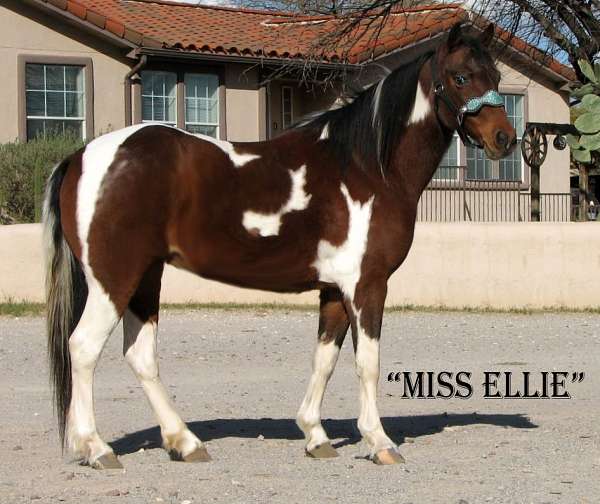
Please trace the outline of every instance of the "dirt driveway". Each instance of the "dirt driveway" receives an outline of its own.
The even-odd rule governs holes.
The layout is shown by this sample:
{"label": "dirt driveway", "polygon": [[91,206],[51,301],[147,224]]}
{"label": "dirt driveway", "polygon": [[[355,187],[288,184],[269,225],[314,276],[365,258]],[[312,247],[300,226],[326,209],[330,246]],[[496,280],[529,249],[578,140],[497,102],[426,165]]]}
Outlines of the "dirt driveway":
{"label": "dirt driveway", "polygon": [[[407,463],[383,468],[361,458],[365,451],[356,434],[355,421],[358,411],[358,393],[350,337],[346,342],[324,403],[325,426],[341,455],[336,459],[314,460],[304,457],[302,438],[293,421],[309,376],[317,322],[316,314],[308,312],[252,311],[167,312],[161,319],[160,346],[162,376],[184,418],[206,443],[214,461],[207,464],[173,463],[159,446],[159,432],[141,389],[120,355],[121,329],[113,335],[97,370],[96,409],[100,432],[114,447],[126,469],[119,471],[95,471],[62,457],[51,407],[46,365],[42,318],[0,318],[0,503],[132,503],[277,502],[465,503],[555,503],[600,502],[600,316],[583,314],[545,314],[531,315],[392,312],[385,316],[382,345],[382,373],[379,407],[388,434],[399,443]],[[572,399],[483,399],[483,371],[510,371],[516,384],[523,372],[555,371],[586,372],[582,382],[565,384]],[[403,399],[403,384],[385,380],[389,372],[416,371],[470,371],[473,393],[470,399]]]}

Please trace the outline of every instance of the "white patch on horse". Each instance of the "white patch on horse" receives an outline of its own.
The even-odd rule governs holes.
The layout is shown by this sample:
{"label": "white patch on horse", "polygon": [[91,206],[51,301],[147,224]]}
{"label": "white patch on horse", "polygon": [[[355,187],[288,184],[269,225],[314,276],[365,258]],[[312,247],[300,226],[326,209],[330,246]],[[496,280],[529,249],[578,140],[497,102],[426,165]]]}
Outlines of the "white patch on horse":
{"label": "white patch on horse", "polygon": [[417,88],[415,98],[411,115],[407,123],[407,125],[413,124],[421,121],[425,119],[431,110],[431,105],[428,98],[423,91],[420,81],[417,85]]}
{"label": "white patch on horse", "polygon": [[321,409],[323,398],[327,384],[335,367],[340,351],[340,347],[333,341],[325,343],[319,341],[316,348],[313,361],[313,370],[305,396],[297,416],[297,424],[304,433],[307,443],[305,448],[309,451],[328,441],[328,437],[323,428],[321,422]]}
{"label": "white patch on horse", "polygon": [[319,140],[325,140],[329,138],[329,123],[326,123],[322,130],[320,135]]}
{"label": "white patch on horse", "polygon": [[361,310],[357,310],[352,302],[352,309],[356,319],[357,339],[356,356],[355,354],[356,371],[359,378],[360,392],[360,412],[358,420],[358,427],[369,448],[371,457],[379,451],[388,448],[397,448],[386,434],[383,428],[376,403],[377,393],[377,385],[380,372],[379,341],[367,333],[361,322]]}
{"label": "white patch on horse", "polygon": [[318,244],[316,260],[311,265],[317,270],[320,281],[336,284],[348,299],[353,300],[356,286],[360,278],[362,260],[366,249],[374,196],[363,204],[352,199],[346,186],[343,182],[340,189],[346,200],[349,214],[349,221],[348,232],[345,242],[339,246],[335,246],[322,239]]}
{"label": "white patch on horse", "polygon": [[132,343],[125,353],[126,359],[142,386],[159,422],[165,448],[170,449],[176,449],[182,456],[186,456],[202,446],[201,442],[187,427],[175,409],[159,375],[157,348],[157,322],[149,321],[143,323],[131,310],[126,310],[123,319],[123,325],[125,340]]}
{"label": "white patch on horse", "polygon": [[216,139],[205,135],[200,135],[192,134],[192,136],[211,143],[221,149],[230,159],[236,168],[239,168],[252,161],[260,158],[260,155],[248,153],[240,153],[236,152],[236,148],[231,142]]}
{"label": "white patch on horse", "polygon": [[88,287],[88,294],[85,308],[75,330],[69,340],[69,351],[71,360],[72,378],[72,397],[69,409],[67,438],[69,446],[72,452],[91,464],[103,455],[113,451],[99,436],[96,427],[93,400],[93,382],[94,372],[98,359],[107,340],[119,320],[115,307],[102,287],[93,276],[89,267],[85,267],[86,280]]}
{"label": "white patch on horse", "polygon": [[88,265],[88,244],[87,239],[90,226],[100,194],[102,182],[109,168],[112,164],[119,147],[132,135],[141,129],[155,124],[145,123],[132,126],[106,134],[92,141],[86,147],[82,159],[82,171],[78,186],[77,199],[77,219],[78,233],[82,248],[82,262]]}
{"label": "white patch on horse", "polygon": [[306,209],[312,196],[305,193],[306,175],[306,165],[302,165],[297,171],[289,170],[292,184],[291,191],[288,201],[275,213],[267,214],[251,211],[244,212],[242,223],[246,230],[250,231],[257,230],[259,235],[264,237],[278,235],[281,224],[281,220],[284,215],[293,211],[300,211]]}

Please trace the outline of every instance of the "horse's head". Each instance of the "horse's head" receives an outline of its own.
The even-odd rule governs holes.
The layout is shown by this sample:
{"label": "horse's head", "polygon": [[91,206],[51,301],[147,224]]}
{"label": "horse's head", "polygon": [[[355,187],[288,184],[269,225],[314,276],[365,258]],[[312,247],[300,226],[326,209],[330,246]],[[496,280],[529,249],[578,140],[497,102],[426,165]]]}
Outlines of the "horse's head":
{"label": "horse's head", "polygon": [[490,24],[479,37],[473,37],[463,33],[462,27],[458,23],[451,30],[445,43],[439,47],[432,61],[432,74],[439,120],[450,129],[456,129],[464,142],[484,148],[488,157],[492,159],[500,159],[514,150],[516,143],[516,132],[508,120],[498,88],[500,76],[488,49],[494,35],[494,27]]}

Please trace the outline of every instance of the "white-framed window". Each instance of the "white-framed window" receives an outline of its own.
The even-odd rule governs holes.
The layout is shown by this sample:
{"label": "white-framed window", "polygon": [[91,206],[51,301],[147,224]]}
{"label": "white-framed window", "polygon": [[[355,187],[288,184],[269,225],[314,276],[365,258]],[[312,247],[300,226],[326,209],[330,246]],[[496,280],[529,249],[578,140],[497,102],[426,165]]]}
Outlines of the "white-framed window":
{"label": "white-framed window", "polygon": [[474,180],[489,180],[493,179],[493,170],[492,161],[488,159],[483,150],[475,147],[467,146],[466,151],[467,179]]}
{"label": "white-framed window", "polygon": [[514,180],[523,181],[523,164],[520,147],[521,140],[524,128],[524,96],[519,94],[502,94],[508,119],[515,129],[517,134],[517,146],[513,153],[505,158],[497,162],[493,162],[486,157],[483,150],[472,147],[466,147],[467,178],[475,180]]}
{"label": "white-framed window", "polygon": [[521,152],[521,141],[524,130],[524,99],[522,95],[510,94],[503,95],[505,102],[505,107],[509,121],[516,130],[517,138],[517,145],[514,151],[508,156],[499,161],[499,180],[523,180],[523,169],[522,171],[523,162]]}
{"label": "white-framed window", "polygon": [[158,122],[175,126],[177,123],[177,74],[172,72],[148,70],[141,72],[142,86],[142,122]]}
{"label": "white-framed window", "polygon": [[458,135],[454,134],[450,144],[441,161],[434,175],[432,180],[437,181],[454,181],[459,179],[460,153],[460,148],[461,144]]}
{"label": "white-framed window", "polygon": [[84,139],[86,134],[85,66],[36,63],[26,63],[25,68],[26,133],[27,140],[42,136],[71,133]]}
{"label": "white-framed window", "polygon": [[185,93],[185,129],[191,133],[207,135],[215,138],[219,138],[219,79],[217,75],[211,74],[186,73],[184,77]]}
{"label": "white-framed window", "polygon": [[284,130],[289,127],[293,124],[293,88],[289,86],[282,86],[281,88],[282,106],[281,104],[282,124],[282,129]]}

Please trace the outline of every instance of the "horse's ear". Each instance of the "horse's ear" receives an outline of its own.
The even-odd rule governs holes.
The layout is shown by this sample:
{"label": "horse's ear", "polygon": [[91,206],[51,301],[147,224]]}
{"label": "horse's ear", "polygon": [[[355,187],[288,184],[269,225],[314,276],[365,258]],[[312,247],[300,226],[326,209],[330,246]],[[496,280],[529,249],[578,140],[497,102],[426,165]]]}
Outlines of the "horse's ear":
{"label": "horse's ear", "polygon": [[480,40],[481,44],[485,47],[489,46],[493,39],[495,35],[495,27],[493,23],[490,23],[480,36]]}
{"label": "horse's ear", "polygon": [[452,49],[459,45],[461,41],[462,37],[462,29],[460,23],[455,23],[451,29],[448,35],[447,43],[448,49]]}

